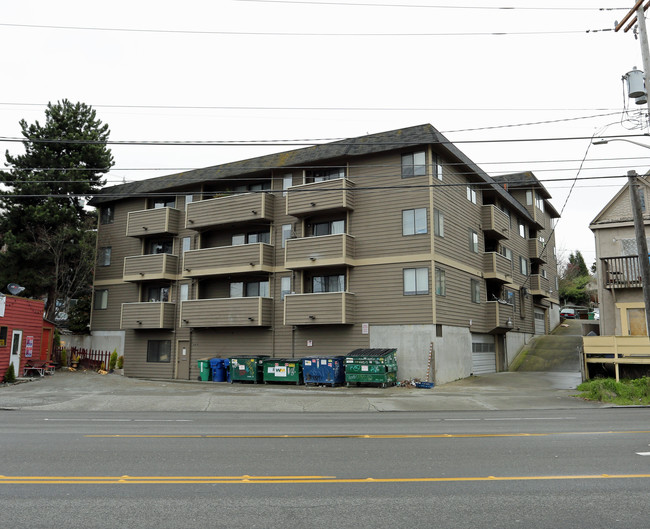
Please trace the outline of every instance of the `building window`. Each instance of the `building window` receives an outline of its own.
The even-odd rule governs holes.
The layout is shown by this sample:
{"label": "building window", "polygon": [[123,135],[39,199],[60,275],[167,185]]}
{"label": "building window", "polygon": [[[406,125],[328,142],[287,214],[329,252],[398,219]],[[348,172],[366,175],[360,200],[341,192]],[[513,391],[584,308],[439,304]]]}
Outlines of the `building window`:
{"label": "building window", "polygon": [[316,276],[312,277],[311,282],[312,293],[339,292],[345,292],[345,276],[341,274],[337,275],[321,276]]}
{"label": "building window", "polygon": [[253,281],[248,283],[240,282],[236,282],[230,283],[230,298],[247,297],[270,297],[269,281]]}
{"label": "building window", "polygon": [[173,239],[152,239],[148,245],[148,254],[169,254],[173,253]]}
{"label": "building window", "polygon": [[480,283],[479,281],[475,279],[471,279],[471,301],[474,303],[480,303],[480,296],[481,292],[480,287]]}
{"label": "building window", "polygon": [[192,204],[193,199],[193,195],[190,194],[185,196],[185,208],[187,211],[187,207],[191,202]]}
{"label": "building window", "polygon": [[403,291],[404,295],[425,295],[429,293],[428,268],[412,268],[403,270]]}
{"label": "building window", "polygon": [[236,234],[232,236],[232,246],[247,244],[264,243],[270,243],[270,232],[267,231],[263,232],[257,232],[245,234]]}
{"label": "building window", "polygon": [[504,245],[499,245],[498,249],[498,253],[507,259],[511,261],[512,261],[512,253],[511,249],[508,248],[503,246]]}
{"label": "building window", "polygon": [[103,310],[107,309],[108,303],[108,289],[103,289],[101,290],[95,290],[94,307],[95,310]]}
{"label": "building window", "polygon": [[239,185],[234,187],[234,192],[237,193],[258,192],[271,190],[271,180],[266,180],[260,183],[249,184],[245,184]]}
{"label": "building window", "polygon": [[528,261],[524,257],[520,256],[520,272],[525,276],[529,275],[528,274]]}
{"label": "building window", "polygon": [[514,292],[506,289],[505,294],[506,303],[511,305],[513,306],[513,310],[516,310],[515,306],[515,302],[516,298]]}
{"label": "building window", "polygon": [[438,209],[434,209],[434,234],[440,237],[444,237],[444,216],[442,212]]}
{"label": "building window", "polygon": [[436,295],[442,296],[446,296],[446,275],[445,270],[436,267],[435,272],[435,289]]}
{"label": "building window", "polygon": [[418,234],[427,234],[427,217],[426,208],[419,208],[417,209],[403,210],[403,236]]}
{"label": "building window", "polygon": [[426,155],[424,151],[420,151],[418,152],[403,154],[401,158],[401,174],[402,178],[407,178],[415,176],[424,176],[426,173]]}
{"label": "building window", "polygon": [[345,220],[336,220],[334,221],[320,222],[312,224],[311,233],[312,231],[312,236],[319,236],[337,234],[341,234],[345,233]]}
{"label": "building window", "polygon": [[114,222],[114,207],[112,205],[101,207],[100,216],[100,224],[110,224]]}
{"label": "building window", "polygon": [[479,247],[478,234],[477,232],[473,230],[469,230],[469,243],[470,251],[474,253],[478,253],[479,251]]}
{"label": "building window", "polygon": [[191,248],[191,237],[183,237],[181,241],[182,245],[182,251],[183,253],[189,251]]}
{"label": "building window", "polygon": [[152,199],[150,209],[157,209],[169,207],[170,208],[175,208],[175,197],[163,197],[161,198],[156,198]]}
{"label": "building window", "polygon": [[434,166],[435,172],[435,178],[441,181],[443,180],[443,176],[442,165],[438,156],[435,156],[435,162]]}
{"label": "building window", "polygon": [[111,255],[112,247],[102,247],[98,249],[98,253],[97,266],[109,266],[111,262]]}
{"label": "building window", "polygon": [[284,175],[282,181],[282,187],[283,191],[282,196],[286,198],[288,188],[292,186],[293,184],[293,175],[290,173]]}
{"label": "building window", "polygon": [[536,206],[540,211],[544,212],[544,201],[543,199],[538,197],[537,199],[536,197]]}
{"label": "building window", "polygon": [[147,288],[146,293],[146,302],[169,302],[169,286],[152,286]]}
{"label": "building window", "polygon": [[532,205],[533,203],[533,193],[531,190],[527,190],[525,193],[526,201],[526,205]]}
{"label": "building window", "polygon": [[541,277],[546,279],[547,277],[547,273],[546,269],[542,268],[541,270],[540,268],[540,273]]}
{"label": "building window", "polygon": [[187,283],[181,283],[179,287],[179,301],[187,301],[189,298],[189,289],[190,285]]}
{"label": "building window", "polygon": [[284,299],[287,294],[291,294],[291,276],[282,276],[281,279],[280,290],[281,288],[281,300],[285,300]]}
{"label": "building window", "polygon": [[313,170],[307,171],[305,180],[307,184],[308,183],[321,182],[329,180],[344,178],[346,176],[344,167],[339,167],[337,168],[332,168]]}
{"label": "building window", "polygon": [[281,243],[282,248],[285,248],[286,241],[292,237],[293,230],[292,229],[292,225],[290,224],[286,224],[282,225],[282,245]]}
{"label": "building window", "polygon": [[169,363],[171,356],[171,340],[148,340],[147,347],[147,362],[152,362]]}
{"label": "building window", "polygon": [[519,234],[522,238],[526,238],[526,229],[525,224],[523,224],[520,220],[518,223],[518,230]]}
{"label": "building window", "polygon": [[468,200],[474,204],[477,204],[478,199],[477,198],[477,193],[476,189],[472,186],[468,185],[466,188],[466,195]]}

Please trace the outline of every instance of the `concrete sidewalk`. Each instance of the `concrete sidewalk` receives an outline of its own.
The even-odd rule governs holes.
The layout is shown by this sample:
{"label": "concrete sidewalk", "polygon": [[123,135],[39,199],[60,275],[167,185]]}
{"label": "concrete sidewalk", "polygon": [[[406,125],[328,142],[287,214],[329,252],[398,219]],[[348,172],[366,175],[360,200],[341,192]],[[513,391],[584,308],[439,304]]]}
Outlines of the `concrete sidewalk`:
{"label": "concrete sidewalk", "polygon": [[584,401],[573,397],[576,385],[580,383],[580,374],[573,372],[505,372],[469,378],[429,389],[394,387],[385,389],[366,387],[313,387],[273,384],[258,384],[197,382],[156,381],[128,378],[115,374],[101,375],[92,371],[57,371],[55,375],[10,386],[0,386],[0,409],[71,411],[160,411],[319,412],[498,410],[587,408],[602,407],[602,404]]}

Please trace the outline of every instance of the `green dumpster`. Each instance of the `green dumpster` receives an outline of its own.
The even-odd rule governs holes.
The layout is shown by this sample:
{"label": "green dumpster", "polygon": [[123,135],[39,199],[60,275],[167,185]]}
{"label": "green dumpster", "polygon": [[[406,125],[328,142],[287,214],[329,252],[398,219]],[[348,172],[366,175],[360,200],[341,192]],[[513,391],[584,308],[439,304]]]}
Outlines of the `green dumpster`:
{"label": "green dumpster", "polygon": [[262,380],[262,364],[264,359],[268,358],[268,355],[240,355],[229,357],[230,365],[230,383],[235,382],[250,381],[256,384]]}
{"label": "green dumpster", "polygon": [[302,363],[300,359],[267,358],[263,362],[262,370],[264,383],[273,382],[290,382],[298,385],[302,383]]}
{"label": "green dumpster", "polygon": [[198,362],[199,373],[198,380],[201,381],[209,381],[211,377],[211,372],[210,368],[209,359],[199,359]]}
{"label": "green dumpster", "polygon": [[352,384],[377,384],[383,387],[394,385],[397,380],[397,368],[396,349],[357,349],[346,355],[345,362],[345,380],[348,387]]}

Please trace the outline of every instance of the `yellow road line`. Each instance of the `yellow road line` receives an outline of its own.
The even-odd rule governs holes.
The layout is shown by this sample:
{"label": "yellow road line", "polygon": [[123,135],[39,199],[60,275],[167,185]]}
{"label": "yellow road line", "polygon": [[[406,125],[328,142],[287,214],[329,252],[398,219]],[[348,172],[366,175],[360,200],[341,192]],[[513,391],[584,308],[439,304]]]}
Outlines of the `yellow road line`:
{"label": "yellow road line", "polygon": [[488,438],[511,437],[534,437],[566,435],[645,434],[649,435],[650,431],[598,431],[596,432],[559,432],[537,433],[509,433],[487,434],[315,434],[311,435],[301,434],[282,434],[274,435],[270,434],[256,435],[177,435],[155,434],[103,434],[83,435],[87,438],[205,438],[230,439],[313,439],[317,438],[328,439],[423,439],[446,438]]}
{"label": "yellow road line", "polygon": [[331,476],[184,476],[97,476],[93,477],[55,476],[0,476],[0,484],[100,484],[104,485],[113,484],[302,484],[306,483],[313,484],[331,483],[336,484],[389,483],[417,483],[515,481],[616,479],[650,479],[650,474],[596,474],[594,475],[559,475],[537,476],[489,476],[433,478],[429,477],[413,478],[338,478]]}

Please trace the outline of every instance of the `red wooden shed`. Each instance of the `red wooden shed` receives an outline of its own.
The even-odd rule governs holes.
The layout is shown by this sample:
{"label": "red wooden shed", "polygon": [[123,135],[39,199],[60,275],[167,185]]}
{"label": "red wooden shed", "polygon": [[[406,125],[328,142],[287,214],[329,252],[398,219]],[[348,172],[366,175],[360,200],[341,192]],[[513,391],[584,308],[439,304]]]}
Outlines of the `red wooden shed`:
{"label": "red wooden shed", "polygon": [[55,325],[43,318],[45,303],[41,301],[8,295],[0,295],[0,380],[4,376],[10,364],[14,364],[14,372],[17,377],[23,376],[25,367],[28,363],[32,365],[41,365],[50,361],[52,352]]}

